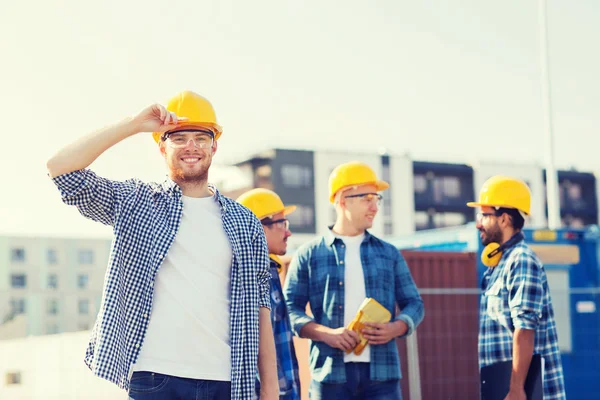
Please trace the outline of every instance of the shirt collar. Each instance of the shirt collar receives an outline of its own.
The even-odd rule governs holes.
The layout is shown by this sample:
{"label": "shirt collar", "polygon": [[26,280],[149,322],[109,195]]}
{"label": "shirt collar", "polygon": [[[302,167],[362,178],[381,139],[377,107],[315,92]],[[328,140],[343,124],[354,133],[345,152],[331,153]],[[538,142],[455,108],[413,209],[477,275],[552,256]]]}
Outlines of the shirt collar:
{"label": "shirt collar", "polygon": [[[160,185],[164,191],[169,194],[175,194],[182,195],[182,191],[178,184],[171,179],[167,177],[164,182]],[[208,185],[209,189],[213,192],[215,197],[219,203],[221,207],[225,207],[226,203],[224,198],[214,184],[209,183]]]}
{"label": "shirt collar", "polygon": [[[341,240],[332,232],[333,225],[329,226],[328,227],[328,228],[324,235],[325,241],[325,243],[329,246],[330,246],[337,240]],[[364,233],[365,236],[363,240],[363,242],[370,240],[372,236],[367,229]]]}
{"label": "shirt collar", "polygon": [[281,260],[277,255],[273,254],[269,254],[270,262],[272,267],[274,266],[279,270],[277,271],[281,270],[283,264]]}

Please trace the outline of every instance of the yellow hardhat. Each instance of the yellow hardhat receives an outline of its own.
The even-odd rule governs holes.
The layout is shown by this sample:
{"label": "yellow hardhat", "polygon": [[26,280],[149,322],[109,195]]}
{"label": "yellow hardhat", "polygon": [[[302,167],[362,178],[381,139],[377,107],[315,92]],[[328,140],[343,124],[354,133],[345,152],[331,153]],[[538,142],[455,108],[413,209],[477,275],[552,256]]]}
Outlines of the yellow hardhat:
{"label": "yellow hardhat", "polygon": [[[195,127],[202,128],[210,128],[214,133],[214,139],[216,140],[222,135],[222,127],[217,124],[216,115],[213,107],[207,99],[191,91],[184,91],[171,98],[166,107],[168,111],[173,112],[179,117],[186,117],[188,120],[184,122],[179,122],[176,127],[172,131]],[[161,137],[165,133],[159,132],[153,132],[153,139],[158,143]]]}
{"label": "yellow hardhat", "polygon": [[480,193],[478,202],[469,202],[466,206],[473,207],[483,207],[481,206],[511,208],[519,210],[529,216],[531,205],[531,193],[527,184],[520,180],[502,175],[498,175],[490,178],[484,183]]}
{"label": "yellow hardhat", "polygon": [[378,179],[374,171],[366,164],[354,161],[337,166],[332,172],[329,178],[329,188],[330,202],[333,203],[336,195],[340,190],[349,187],[367,184],[372,184],[376,186],[378,191],[389,189],[389,184],[386,182]]}
{"label": "yellow hardhat", "polygon": [[242,194],[236,201],[248,208],[254,213],[259,220],[270,217],[278,213],[282,212],[287,215],[296,210],[297,206],[293,205],[285,206],[280,197],[274,192],[270,190],[262,188],[256,188]]}

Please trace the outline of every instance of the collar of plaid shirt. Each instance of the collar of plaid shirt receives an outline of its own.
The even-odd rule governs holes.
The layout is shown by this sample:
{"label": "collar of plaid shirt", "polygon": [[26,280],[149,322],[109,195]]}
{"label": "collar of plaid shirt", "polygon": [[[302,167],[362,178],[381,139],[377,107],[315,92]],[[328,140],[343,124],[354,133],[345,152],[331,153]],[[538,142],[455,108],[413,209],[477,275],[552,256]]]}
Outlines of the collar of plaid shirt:
{"label": "collar of plaid shirt", "polygon": [[[130,368],[137,358],[144,337],[152,307],[153,287],[156,274],[176,235],[181,219],[182,209],[181,190],[175,182],[167,180],[161,184],[149,184],[136,180],[120,182],[105,179],[88,170],[81,170],[53,178],[65,203],[76,206],[79,212],[86,217],[114,227],[114,235],[105,282],[102,302],[86,354],[85,362],[95,374],[116,384],[127,391],[129,386]],[[270,276],[268,253],[262,225],[252,213],[234,201],[221,195],[214,186],[210,186],[221,207],[223,226],[232,246],[230,335],[231,341],[232,399],[249,399],[253,397],[259,344],[259,307],[270,308],[269,285]]]}

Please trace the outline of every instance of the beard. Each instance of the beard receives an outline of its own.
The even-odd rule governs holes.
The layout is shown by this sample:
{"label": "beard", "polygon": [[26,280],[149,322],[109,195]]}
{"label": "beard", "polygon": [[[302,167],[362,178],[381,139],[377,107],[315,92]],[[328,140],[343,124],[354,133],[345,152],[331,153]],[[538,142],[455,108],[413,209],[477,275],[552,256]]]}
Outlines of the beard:
{"label": "beard", "polygon": [[210,158],[202,160],[201,165],[193,170],[186,171],[171,160],[167,161],[171,177],[172,180],[178,183],[185,184],[194,184],[207,182],[208,178],[208,174],[209,168],[211,164],[211,159]]}
{"label": "beard", "polygon": [[497,224],[487,229],[481,228],[480,231],[482,234],[481,241],[484,246],[494,242],[500,244],[502,241],[502,232]]}

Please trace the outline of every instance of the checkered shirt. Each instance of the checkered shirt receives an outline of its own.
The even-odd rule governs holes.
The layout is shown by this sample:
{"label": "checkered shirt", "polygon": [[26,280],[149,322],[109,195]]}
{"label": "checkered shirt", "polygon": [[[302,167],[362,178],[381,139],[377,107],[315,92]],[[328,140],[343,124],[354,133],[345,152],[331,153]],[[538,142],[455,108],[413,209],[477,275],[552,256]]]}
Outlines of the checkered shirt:
{"label": "checkered shirt", "polygon": [[[113,227],[114,236],[105,279],[101,305],[85,357],[85,362],[95,375],[111,381],[127,391],[129,387],[130,368],[137,358],[144,339],[152,308],[153,290],[156,275],[177,233],[181,219],[183,205],[179,186],[168,178],[163,184],[145,183],[135,179],[119,182],[105,179],[88,170],[81,170],[59,176],[53,179],[60,191],[64,203],[75,206],[83,216]],[[263,228],[259,221],[249,210],[238,203],[219,194],[216,188],[212,187],[221,209],[223,226],[232,246],[230,334],[231,356],[231,399],[249,399],[253,397],[257,368],[259,341],[259,307],[270,308],[269,284],[270,280],[268,251]],[[202,301],[202,294],[198,293],[198,301]],[[201,252],[202,243],[197,245]]]}
{"label": "checkered shirt", "polygon": [[[345,244],[328,229],[325,235],[310,242],[298,249],[291,262],[284,287],[284,293],[294,332],[298,335],[304,325],[312,321],[334,329],[344,326],[344,315],[345,293],[344,276]],[[423,319],[424,315],[423,303],[407,265],[399,250],[392,245],[366,232],[360,247],[360,255],[365,278],[366,296],[375,299],[391,312],[395,320],[402,320],[407,323],[409,329],[406,335],[410,335]],[[310,340],[310,366],[312,378],[318,382],[335,383],[346,383],[344,351],[330,347],[325,343]],[[378,381],[401,379],[399,356],[395,339],[385,344],[371,346],[370,379]],[[310,308],[314,317],[306,315],[306,304],[310,302]],[[395,316],[395,304],[400,307],[401,312]]]}
{"label": "checkered shirt", "polygon": [[[275,340],[280,400],[301,400],[300,389],[299,369],[293,339],[293,334],[286,306],[279,274],[280,264],[272,258],[271,261],[271,321]],[[257,395],[260,391],[260,383],[258,380],[257,385]]]}
{"label": "checkered shirt", "polygon": [[546,275],[543,265],[529,246],[522,240],[513,246],[505,250],[498,265],[486,271],[482,281],[483,292],[480,305],[479,360],[480,367],[512,359],[513,343],[513,333],[516,328],[535,330],[534,354],[539,354],[544,358],[545,366],[543,379],[544,383],[544,400],[566,399],[562,367],[553,309]]}

